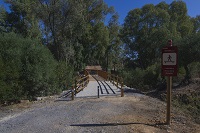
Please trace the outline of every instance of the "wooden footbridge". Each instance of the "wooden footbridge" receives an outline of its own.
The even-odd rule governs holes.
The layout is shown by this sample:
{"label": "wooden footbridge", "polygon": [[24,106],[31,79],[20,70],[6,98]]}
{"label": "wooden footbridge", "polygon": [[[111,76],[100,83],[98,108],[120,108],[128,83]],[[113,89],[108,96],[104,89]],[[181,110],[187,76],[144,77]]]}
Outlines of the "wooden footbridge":
{"label": "wooden footbridge", "polygon": [[116,96],[120,95],[122,98],[124,95],[123,84],[123,80],[120,76],[109,73],[102,70],[96,69],[85,69],[82,75],[76,77],[75,82],[72,87],[68,92],[63,95],[65,97],[71,98],[71,100],[74,100],[75,98],[84,97],[98,97],[98,98],[102,96]]}

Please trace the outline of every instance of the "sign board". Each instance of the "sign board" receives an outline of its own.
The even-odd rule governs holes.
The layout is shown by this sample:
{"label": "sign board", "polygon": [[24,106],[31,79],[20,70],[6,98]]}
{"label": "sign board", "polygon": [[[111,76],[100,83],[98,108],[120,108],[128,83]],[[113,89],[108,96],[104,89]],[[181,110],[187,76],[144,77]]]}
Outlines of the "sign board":
{"label": "sign board", "polygon": [[177,53],[178,55],[178,50],[177,46],[166,46],[168,47],[164,47],[162,50],[162,76],[177,76],[177,68],[178,60]]}

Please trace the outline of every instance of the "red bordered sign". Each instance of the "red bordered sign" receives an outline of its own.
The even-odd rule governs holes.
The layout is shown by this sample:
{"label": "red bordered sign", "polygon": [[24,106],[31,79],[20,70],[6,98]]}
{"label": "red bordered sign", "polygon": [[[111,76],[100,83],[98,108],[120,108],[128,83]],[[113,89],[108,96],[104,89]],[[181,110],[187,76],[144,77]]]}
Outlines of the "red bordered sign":
{"label": "red bordered sign", "polygon": [[177,72],[178,60],[178,50],[177,46],[166,46],[168,47],[164,47],[162,50],[162,76],[177,76]]}

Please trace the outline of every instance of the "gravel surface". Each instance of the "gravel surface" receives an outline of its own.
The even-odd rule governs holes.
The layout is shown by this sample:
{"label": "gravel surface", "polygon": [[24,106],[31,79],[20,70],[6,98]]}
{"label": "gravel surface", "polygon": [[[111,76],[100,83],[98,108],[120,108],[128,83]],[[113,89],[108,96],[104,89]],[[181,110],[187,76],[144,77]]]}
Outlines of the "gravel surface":
{"label": "gravel surface", "polygon": [[186,116],[175,109],[172,110],[172,123],[171,127],[164,125],[166,113],[166,104],[158,100],[138,93],[135,89],[125,88],[125,97],[120,97],[116,89],[116,94],[107,94],[107,91],[98,98],[95,96],[97,91],[96,85],[97,85],[96,81],[90,81],[88,87],[92,89],[88,90],[85,90],[78,94],[74,101],[70,101],[70,99],[61,99],[55,98],[47,99],[43,101],[39,101],[34,103],[19,104],[9,108],[5,107],[0,109],[0,133],[170,133],[200,133],[200,126],[194,123]]}
{"label": "gravel surface", "polygon": [[165,109],[166,105],[162,102],[152,98],[142,95],[137,95],[133,94],[128,96],[123,97],[115,96],[117,97],[110,96],[98,98],[77,98],[73,101],[53,101],[55,100],[47,101],[43,101],[32,104],[30,107],[20,112],[9,114],[5,116],[0,118],[0,133],[125,133],[129,132],[134,133],[166,133],[170,132],[177,133],[199,133],[200,126],[193,123],[189,120],[182,114],[173,111],[173,118],[171,127],[166,126],[162,124],[165,119]]}

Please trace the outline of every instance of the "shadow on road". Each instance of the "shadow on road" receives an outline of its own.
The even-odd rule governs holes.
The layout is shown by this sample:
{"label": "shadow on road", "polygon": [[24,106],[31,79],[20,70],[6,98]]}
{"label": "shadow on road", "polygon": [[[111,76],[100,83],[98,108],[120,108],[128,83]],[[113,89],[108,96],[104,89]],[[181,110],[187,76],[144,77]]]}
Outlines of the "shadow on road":
{"label": "shadow on road", "polygon": [[166,123],[157,123],[153,124],[143,123],[106,123],[102,124],[73,124],[69,126],[87,127],[97,127],[112,126],[118,126],[122,125],[120,126],[127,125],[140,125],[140,124],[148,126],[153,126],[154,127],[160,125],[166,125]]}

